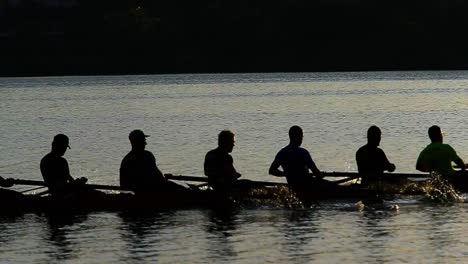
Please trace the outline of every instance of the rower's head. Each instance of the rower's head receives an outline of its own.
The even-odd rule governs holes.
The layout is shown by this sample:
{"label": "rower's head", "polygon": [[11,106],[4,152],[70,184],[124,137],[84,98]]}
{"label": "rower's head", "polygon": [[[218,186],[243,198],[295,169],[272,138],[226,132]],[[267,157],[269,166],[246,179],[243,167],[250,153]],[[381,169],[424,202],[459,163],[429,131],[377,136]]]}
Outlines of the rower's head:
{"label": "rower's head", "polygon": [[290,143],[291,144],[295,146],[299,146],[302,144],[303,138],[303,133],[302,128],[296,125],[294,125],[289,129],[289,133]]}
{"label": "rower's head", "polygon": [[380,128],[374,125],[368,128],[367,135],[368,144],[371,145],[375,146],[379,146],[381,139],[381,132]]}
{"label": "rower's head", "polygon": [[233,148],[235,145],[235,135],[232,131],[228,130],[224,130],[220,132],[218,136],[218,144],[219,148],[220,148],[227,153],[228,153],[232,152]]}
{"label": "rower's head", "polygon": [[144,150],[147,143],[146,142],[146,137],[149,137],[149,135],[145,135],[142,130],[137,129],[130,132],[129,136],[129,140],[130,140],[132,146],[132,150],[136,151],[140,151]]}
{"label": "rower's head", "polygon": [[432,126],[428,129],[428,133],[429,137],[431,140],[431,142],[438,142],[442,143],[443,141],[443,134],[439,126],[433,125],[435,126]]}
{"label": "rower's head", "polygon": [[60,156],[63,156],[68,148],[70,148],[69,143],[69,139],[66,135],[62,134],[57,134],[54,138],[52,144],[52,151]]}

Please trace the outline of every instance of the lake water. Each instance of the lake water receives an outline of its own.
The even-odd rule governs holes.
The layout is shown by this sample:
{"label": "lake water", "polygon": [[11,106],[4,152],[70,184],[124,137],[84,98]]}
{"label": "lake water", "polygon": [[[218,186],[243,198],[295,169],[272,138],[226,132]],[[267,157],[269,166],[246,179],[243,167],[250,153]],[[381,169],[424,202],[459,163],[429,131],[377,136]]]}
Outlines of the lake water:
{"label": "lake water", "polygon": [[[204,154],[217,145],[217,134],[225,128],[236,132],[236,146],[232,154],[237,168],[244,178],[259,180],[285,181],[268,175],[268,168],[277,151],[288,143],[288,127],[298,124],[305,130],[303,146],[310,151],[318,167],[324,171],[356,171],[354,152],[366,142],[366,130],[372,124],[378,125],[383,131],[381,146],[400,172],[414,172],[417,155],[429,142],[426,129],[436,123],[445,131],[445,141],[453,146],[462,158],[468,159],[468,80],[468,72],[460,71],[440,72],[313,73],[231,74],[58,77],[28,78],[0,78],[0,176],[40,180],[39,161],[49,151],[53,135],[65,132],[70,138],[71,149],[66,154],[73,177],[86,176],[91,183],[118,184],[118,173],[121,160],[130,148],[128,133],[138,127],[149,135],[147,149],[155,154],[159,168],[166,174],[202,175]],[[468,261],[468,206],[463,203],[447,204],[433,204],[411,197],[387,202],[400,206],[399,210],[361,209],[353,202],[323,202],[309,209],[289,209],[278,207],[243,208],[223,213],[210,210],[185,210],[154,212],[143,215],[126,215],[122,213],[96,213],[63,217],[50,217],[32,214],[0,218],[0,262],[46,263],[53,262],[88,263],[119,262],[203,263],[207,262],[252,263],[280,262],[297,263],[384,262],[443,263]]]}

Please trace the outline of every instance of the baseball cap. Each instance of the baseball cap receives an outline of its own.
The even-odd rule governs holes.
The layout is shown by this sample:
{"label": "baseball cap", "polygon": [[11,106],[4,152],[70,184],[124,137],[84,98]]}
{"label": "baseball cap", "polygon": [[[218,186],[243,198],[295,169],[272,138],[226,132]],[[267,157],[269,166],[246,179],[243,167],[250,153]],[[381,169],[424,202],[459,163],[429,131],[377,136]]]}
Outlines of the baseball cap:
{"label": "baseball cap", "polygon": [[130,132],[129,137],[130,141],[131,141],[144,138],[149,137],[149,135],[145,135],[142,130],[137,129]]}
{"label": "baseball cap", "polygon": [[52,143],[55,144],[65,145],[70,149],[72,148],[69,145],[69,139],[66,135],[62,134],[57,134],[54,138]]}

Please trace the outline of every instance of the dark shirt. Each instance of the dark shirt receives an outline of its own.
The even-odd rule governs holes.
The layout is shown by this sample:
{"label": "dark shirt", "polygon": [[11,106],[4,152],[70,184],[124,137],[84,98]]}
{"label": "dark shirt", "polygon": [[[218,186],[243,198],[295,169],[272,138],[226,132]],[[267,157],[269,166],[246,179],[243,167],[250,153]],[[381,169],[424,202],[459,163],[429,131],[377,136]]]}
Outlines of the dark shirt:
{"label": "dark shirt", "polygon": [[301,147],[289,145],[279,151],[275,158],[274,163],[279,164],[282,168],[289,185],[296,187],[301,187],[310,186],[310,183],[312,183],[314,178],[310,174],[309,170],[316,166],[309,152],[305,149]]}
{"label": "dark shirt", "polygon": [[387,158],[383,150],[377,147],[371,146],[367,144],[360,148],[356,153],[356,159],[358,170],[361,176],[363,184],[364,183],[375,180],[380,180],[385,170],[388,170],[391,166],[391,164]]}
{"label": "dark shirt", "polygon": [[232,156],[228,153],[224,152],[221,149],[217,148],[210,151],[206,154],[204,164],[204,174],[208,177],[208,181],[211,187],[215,189],[223,189],[230,188],[239,176],[233,165],[233,160]]}
{"label": "dark shirt", "polygon": [[43,178],[46,185],[49,189],[52,194],[64,189],[67,183],[71,181],[72,177],[70,176],[69,167],[66,159],[60,156],[56,155],[52,153],[49,153],[41,159],[40,167]]}
{"label": "dark shirt", "polygon": [[156,161],[154,155],[149,151],[140,152],[135,152],[131,151],[126,155],[122,161],[120,169],[120,186],[135,191],[154,191],[162,188],[166,181],[163,175],[156,165]]}

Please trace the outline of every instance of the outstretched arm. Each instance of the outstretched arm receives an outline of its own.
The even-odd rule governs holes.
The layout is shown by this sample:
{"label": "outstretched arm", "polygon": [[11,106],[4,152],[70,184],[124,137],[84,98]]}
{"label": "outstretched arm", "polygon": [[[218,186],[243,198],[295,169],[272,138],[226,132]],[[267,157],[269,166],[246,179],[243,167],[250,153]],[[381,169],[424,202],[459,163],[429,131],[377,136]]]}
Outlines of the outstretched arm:
{"label": "outstretched arm", "polygon": [[312,171],[313,175],[318,178],[323,178],[322,172],[318,169],[315,163],[309,153],[307,151],[306,156],[306,160],[308,168]]}
{"label": "outstretched arm", "polygon": [[274,160],[271,165],[269,169],[269,174],[275,176],[280,177],[284,177],[285,175],[283,171],[279,170],[280,164],[277,160]]}
{"label": "outstretched arm", "polygon": [[387,171],[391,172],[395,171],[396,167],[393,163],[390,163],[390,162],[383,151],[382,151],[385,161],[384,170]]}
{"label": "outstretched arm", "polygon": [[315,164],[316,163],[312,163],[313,165],[312,164],[310,168],[313,173],[313,175],[319,178],[323,178],[322,172],[319,170]]}

